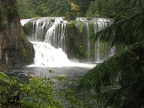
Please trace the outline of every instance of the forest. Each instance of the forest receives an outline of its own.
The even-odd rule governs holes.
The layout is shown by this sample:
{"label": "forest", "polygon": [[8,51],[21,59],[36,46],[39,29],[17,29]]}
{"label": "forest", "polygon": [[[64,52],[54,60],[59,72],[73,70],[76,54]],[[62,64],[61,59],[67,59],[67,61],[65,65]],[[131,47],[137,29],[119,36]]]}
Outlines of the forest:
{"label": "forest", "polygon": [[52,16],[64,16],[68,15],[81,16],[85,16],[86,12],[88,9],[90,5],[93,0],[78,0],[80,1],[74,0],[54,0],[56,1],[50,0],[42,0],[44,1],[38,0],[18,0],[19,8],[20,17],[23,18],[37,17]]}
{"label": "forest", "polygon": [[54,0],[56,1],[50,0],[42,0],[44,1],[36,0],[18,0],[19,8],[19,13],[21,18],[41,17],[48,16],[66,16],[81,17],[85,17],[83,16],[90,17],[103,17],[114,18],[115,20],[115,21],[124,19],[128,17],[130,17],[140,12],[143,6],[143,0],[77,0]]}
{"label": "forest", "polygon": [[[90,38],[94,41],[107,42],[112,46],[122,46],[123,50],[117,53],[113,56],[101,63],[100,63],[80,78],[77,84],[77,90],[75,91],[68,89],[67,92],[60,91],[56,91],[53,89],[56,79],[60,84],[63,82],[68,83],[64,77],[59,76],[48,78],[44,78],[40,79],[36,77],[30,77],[27,82],[23,82],[18,78],[14,77],[10,77],[4,73],[0,72],[0,107],[4,108],[8,107],[13,108],[17,106],[25,107],[30,108],[63,108],[62,102],[66,101],[70,107],[68,108],[144,108],[144,42],[144,0],[11,0],[14,2],[9,3],[8,1],[6,5],[2,5],[6,3],[0,0],[0,37],[4,34],[7,29],[13,29],[13,26],[11,25],[16,17],[20,17],[20,19],[24,19],[38,17],[65,17],[66,20],[74,20],[78,17],[97,18],[111,18],[115,21],[111,25],[93,35],[94,36]],[[90,98],[90,99],[84,102],[88,101],[88,105],[84,103],[74,96],[75,92],[82,93],[88,93]],[[24,55],[26,57],[27,52],[24,48],[22,51]],[[23,38],[13,38],[23,40],[24,39],[24,44],[27,40]],[[10,49],[8,47],[8,51],[12,50],[17,51],[17,47],[15,50],[14,48]],[[3,22],[8,19],[8,26]],[[16,4],[14,6],[14,10],[12,9],[12,3]],[[25,44],[19,49],[27,47]],[[14,16],[12,20],[10,20],[10,16]],[[49,74],[53,72],[48,69]],[[2,59],[2,50],[0,56]],[[8,53],[5,53],[6,59]],[[20,98],[19,94],[22,94],[21,99]],[[6,11],[3,10],[7,7]],[[6,48],[3,49],[6,52]],[[12,96],[8,98],[10,94]],[[20,49],[17,54],[21,51]],[[3,17],[6,15],[8,17]],[[54,98],[56,97],[61,99]],[[7,5],[11,4],[10,6]]]}

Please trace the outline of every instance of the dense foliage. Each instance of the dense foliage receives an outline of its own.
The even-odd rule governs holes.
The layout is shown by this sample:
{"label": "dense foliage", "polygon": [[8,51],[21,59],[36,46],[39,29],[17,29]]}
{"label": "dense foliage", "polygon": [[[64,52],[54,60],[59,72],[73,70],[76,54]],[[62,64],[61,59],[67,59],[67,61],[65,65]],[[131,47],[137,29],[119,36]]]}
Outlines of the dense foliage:
{"label": "dense foliage", "polygon": [[127,49],[127,50],[120,53],[112,57],[108,60],[103,62],[104,63],[99,64],[94,68],[84,75],[82,79],[78,89],[81,90],[92,90],[94,95],[94,99],[97,101],[97,105],[99,103],[101,107],[105,107],[120,108],[139,108],[143,106],[143,102],[144,96],[142,91],[144,90],[144,79],[143,81],[144,73],[143,67],[144,65],[144,42],[140,42],[142,43],[137,43]]}
{"label": "dense foliage", "polygon": [[143,9],[141,8],[135,15],[131,16],[127,16],[125,20],[125,18],[119,19],[122,21],[118,21],[114,23],[110,26],[103,30],[99,32],[94,36],[94,40],[98,40],[98,39],[103,42],[109,42],[112,46],[115,45],[123,45],[127,48],[124,51],[117,54],[102,63],[97,65],[96,67],[91,70],[81,78],[78,88],[80,90],[88,90],[92,91],[93,95],[93,99],[94,99],[96,103],[98,108],[101,107],[108,108],[106,107],[115,108],[140,108],[144,107],[144,96],[143,92],[144,88],[144,78],[143,80],[144,74],[144,33],[143,35],[144,29],[142,25],[144,24],[144,20]]}
{"label": "dense foliage", "polygon": [[87,9],[88,9],[90,4],[92,0],[78,0],[80,1],[74,0],[42,0],[44,1],[38,0],[17,0],[19,5],[19,11],[21,18],[25,18],[41,16],[72,16],[70,17],[76,16],[74,17],[79,16],[84,16],[86,13]]}
{"label": "dense foliage", "polygon": [[92,2],[89,9],[88,10],[86,15],[89,17],[91,16],[92,17],[106,17],[113,18],[116,20],[114,21],[125,19],[129,17],[131,17],[136,14],[140,12],[143,6],[144,1],[142,0],[95,0],[95,2]]}
{"label": "dense foliage", "polygon": [[115,20],[116,21],[120,19],[125,19],[128,17],[130,17],[140,12],[143,6],[144,1],[142,0],[42,0],[44,1],[38,0],[17,0],[19,5],[19,11],[21,18],[27,18],[41,16],[62,16],[75,17],[79,16],[96,17],[105,17],[114,18]]}
{"label": "dense foliage", "polygon": [[50,76],[46,78],[30,77],[30,78],[23,76],[22,75],[20,80],[18,77],[15,77],[9,76],[4,73],[0,72],[0,107],[5,108],[62,108],[66,105],[71,107],[74,108],[78,107],[82,107],[81,101],[80,101],[74,96],[73,95],[73,90],[67,89],[62,89],[58,88],[59,85],[63,85],[63,84],[67,85],[70,83],[64,78],[66,77],[56,76],[52,76],[51,73],[53,71],[49,70],[50,74]]}
{"label": "dense foliage", "polygon": [[14,18],[18,16],[17,5],[16,0],[10,0],[12,1],[7,0],[3,1],[0,1],[0,31],[2,27],[3,28],[4,28],[3,24],[4,26],[4,21],[7,20],[10,24],[14,19]]}

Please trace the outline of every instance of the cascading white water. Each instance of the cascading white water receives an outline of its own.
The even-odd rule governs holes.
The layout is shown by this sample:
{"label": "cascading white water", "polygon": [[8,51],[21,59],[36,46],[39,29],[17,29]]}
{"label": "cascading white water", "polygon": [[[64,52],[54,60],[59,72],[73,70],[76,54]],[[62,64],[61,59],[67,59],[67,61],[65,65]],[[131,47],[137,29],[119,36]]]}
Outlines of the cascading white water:
{"label": "cascading white water", "polygon": [[68,59],[66,54],[63,52],[61,48],[55,49],[57,48],[55,48],[49,44],[44,42],[32,42],[35,50],[35,55],[34,64],[40,66],[38,65],[51,66],[56,66],[54,65],[58,66],[62,66],[66,64],[69,64],[70,63],[69,59]]}
{"label": "cascading white water", "polygon": [[[107,19],[99,18],[95,18],[94,20],[93,18],[94,25],[94,29],[95,33],[96,33],[101,30],[108,26],[107,23],[111,22]],[[95,62],[98,63],[102,62],[104,60],[100,59],[100,44],[98,39],[95,43]]]}
{"label": "cascading white water", "polygon": [[[87,39],[88,37],[87,41],[88,39],[87,44],[88,59],[88,62],[92,60],[90,60],[91,50],[90,52],[91,48],[90,36],[89,31],[89,23],[94,23],[94,32],[96,33],[101,30],[105,28],[111,24],[112,24],[112,20],[111,19],[101,18],[94,18],[90,20],[89,20],[85,17],[84,17],[77,18],[77,21],[80,21],[84,23],[85,23],[87,32]],[[105,52],[106,54],[102,57],[99,56],[101,55],[100,52],[101,48],[100,50],[100,42],[98,41],[100,40],[96,41],[94,47],[95,45],[95,52],[94,50],[95,54],[94,53],[95,57],[95,63],[100,63],[102,62],[111,56],[115,53],[115,49],[114,51],[115,48],[112,48]]]}
{"label": "cascading white water", "polygon": [[86,23],[87,34],[88,40],[87,46],[88,58],[88,62],[90,62],[90,55],[91,53],[90,52],[91,46],[89,33],[89,25],[87,21]]}
{"label": "cascading white water", "polygon": [[[64,52],[66,52],[66,46],[65,41],[66,43],[66,38],[68,38],[66,31],[66,27],[68,23],[67,21],[63,20],[63,17],[43,17],[41,18],[37,18],[33,20],[33,31],[32,38],[29,40],[34,43],[33,44],[35,49],[35,63],[33,64],[40,65],[68,65],[70,62]],[[81,18],[77,18],[77,21],[83,22],[86,28],[87,36],[87,53],[88,57],[87,61],[90,62],[91,62],[91,56],[90,58],[91,52],[91,46],[89,29],[89,22],[95,23],[94,24],[94,29],[95,33],[103,29],[111,23],[112,22],[108,19],[102,18],[95,18],[91,20],[86,19],[88,18],[82,17]],[[100,44],[98,40],[95,44],[95,62],[101,62],[105,59],[111,55],[113,55],[114,49],[114,48],[109,52],[107,54],[108,56],[101,58],[100,57]],[[28,19],[24,20],[21,20],[22,25],[23,25],[30,20]]]}
{"label": "cascading white water", "polygon": [[65,39],[66,33],[65,35],[66,31],[66,29],[65,31],[66,27],[67,21],[65,21],[61,18],[56,18],[54,23],[53,24],[47,31],[45,36],[45,40],[44,41],[51,44],[52,45],[57,48],[62,48],[63,50],[64,52],[65,50]]}
{"label": "cascading white water", "polygon": [[23,19],[20,21],[22,26],[23,26],[28,22],[29,22],[30,19]]}
{"label": "cascading white water", "polygon": [[56,48],[62,48],[64,52],[65,50],[65,43],[66,29],[65,31],[66,27],[67,21],[65,21],[64,22],[63,17],[45,17],[43,18],[44,17],[40,18],[34,21],[33,24],[34,28],[33,29],[33,36],[32,41],[36,41],[35,42],[37,41],[44,42],[48,43]]}
{"label": "cascading white water", "polygon": [[100,46],[99,41],[96,41],[95,44],[95,62],[98,63],[102,62],[100,59],[100,51],[99,46],[100,48],[99,44]]}
{"label": "cascading white water", "polygon": [[[115,51],[114,49],[116,49],[114,47],[110,49],[111,50],[106,52],[107,54],[108,55],[102,58],[100,56],[100,43],[98,39],[95,43],[95,61],[96,63],[100,63],[111,56],[114,55]],[[96,33],[101,30],[112,24],[112,21],[110,19],[100,18],[95,18],[93,19],[94,25],[94,29],[95,33]]]}
{"label": "cascading white water", "polygon": [[[33,22],[33,31],[32,38],[30,40],[33,44],[35,50],[35,54],[34,63],[35,65],[54,66],[63,66],[70,63],[69,59],[68,59],[66,54],[64,53],[65,49],[65,39],[66,29],[65,31],[67,21],[64,21],[62,17],[43,17],[41,18],[35,19]],[[24,18],[23,20],[21,20],[22,25],[23,25],[29,21],[30,19],[25,20]]]}
{"label": "cascading white water", "polygon": [[65,51],[65,28],[67,22],[62,19],[64,18],[60,17],[56,17],[58,18],[50,17],[52,18],[45,18],[39,19],[34,22],[34,25],[36,25],[34,37],[35,37],[35,42],[39,41],[41,39],[42,42],[43,40],[43,43],[34,43],[34,47],[36,52],[35,59],[35,63],[36,65],[40,65],[40,64],[52,66],[53,65],[58,66],[62,66],[66,64],[69,64],[70,62],[67,57],[67,55],[62,51]]}

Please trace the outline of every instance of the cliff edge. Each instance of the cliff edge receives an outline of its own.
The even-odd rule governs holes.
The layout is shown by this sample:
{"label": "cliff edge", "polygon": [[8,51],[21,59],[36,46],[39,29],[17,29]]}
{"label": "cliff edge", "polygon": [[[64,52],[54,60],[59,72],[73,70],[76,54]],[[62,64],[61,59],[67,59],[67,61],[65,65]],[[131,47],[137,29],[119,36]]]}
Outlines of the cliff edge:
{"label": "cliff edge", "polygon": [[17,3],[16,0],[0,0],[0,65],[14,66],[25,65],[29,64],[33,62],[34,54],[34,50],[32,45],[27,39],[24,34],[23,29],[20,23],[20,20],[17,7]]}

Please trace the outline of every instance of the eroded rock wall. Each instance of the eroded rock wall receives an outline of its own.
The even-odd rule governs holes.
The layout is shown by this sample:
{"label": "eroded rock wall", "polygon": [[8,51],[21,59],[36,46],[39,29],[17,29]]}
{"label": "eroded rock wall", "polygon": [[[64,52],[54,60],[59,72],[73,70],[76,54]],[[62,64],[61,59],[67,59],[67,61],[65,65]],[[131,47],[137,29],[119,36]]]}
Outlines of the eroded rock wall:
{"label": "eroded rock wall", "polygon": [[16,0],[0,0],[0,64],[3,65],[13,66],[20,65],[24,65],[29,64],[33,62],[34,54],[34,50],[32,44],[27,40],[25,36],[21,25],[20,22],[19,16],[17,10],[17,5]]}

